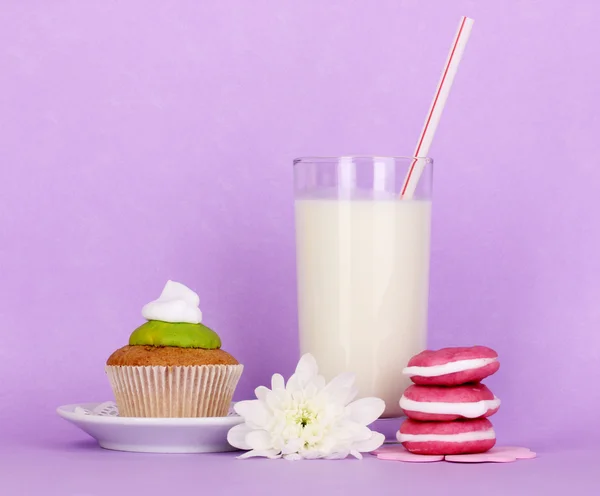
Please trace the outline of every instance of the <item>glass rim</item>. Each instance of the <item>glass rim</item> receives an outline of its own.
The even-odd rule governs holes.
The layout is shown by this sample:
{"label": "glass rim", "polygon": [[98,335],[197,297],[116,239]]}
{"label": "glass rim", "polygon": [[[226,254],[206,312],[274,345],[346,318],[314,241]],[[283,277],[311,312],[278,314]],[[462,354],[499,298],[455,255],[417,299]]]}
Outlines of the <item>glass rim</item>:
{"label": "glass rim", "polygon": [[304,163],[316,163],[337,162],[344,158],[349,159],[373,159],[380,158],[378,159],[407,160],[424,160],[426,164],[433,164],[433,158],[426,156],[396,156],[374,155],[345,155],[343,156],[307,156],[295,158],[293,161],[294,166]]}

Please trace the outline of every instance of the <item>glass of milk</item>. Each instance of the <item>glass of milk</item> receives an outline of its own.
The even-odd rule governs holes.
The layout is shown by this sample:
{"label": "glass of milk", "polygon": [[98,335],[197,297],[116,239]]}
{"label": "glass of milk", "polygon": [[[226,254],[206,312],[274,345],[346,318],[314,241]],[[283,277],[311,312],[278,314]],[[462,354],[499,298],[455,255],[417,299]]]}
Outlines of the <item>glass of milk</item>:
{"label": "glass of milk", "polygon": [[[375,396],[385,400],[386,406],[383,419],[402,416],[398,401],[410,381],[401,373],[410,358],[426,348],[432,178],[433,161],[427,158],[359,156],[342,157],[307,157],[294,160],[295,211],[299,330],[300,349],[302,353],[310,352],[316,357],[321,373],[329,380],[339,373],[347,371],[355,373],[360,397]],[[411,165],[414,161],[423,170],[411,199],[401,199],[402,186]]]}

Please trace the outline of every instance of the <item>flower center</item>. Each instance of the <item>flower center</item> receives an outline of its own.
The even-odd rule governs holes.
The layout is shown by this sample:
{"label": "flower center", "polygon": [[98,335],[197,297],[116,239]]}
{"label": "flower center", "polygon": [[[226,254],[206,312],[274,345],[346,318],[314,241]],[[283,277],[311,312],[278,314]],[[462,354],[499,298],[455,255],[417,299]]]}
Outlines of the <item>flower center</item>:
{"label": "flower center", "polygon": [[287,418],[289,422],[295,424],[299,426],[303,429],[307,426],[311,425],[317,421],[318,414],[308,405],[304,404],[299,404],[296,408],[288,412]]}
{"label": "flower center", "polygon": [[297,423],[301,423],[300,424],[303,428],[315,421],[316,417],[315,413],[305,408],[303,408],[298,414]]}

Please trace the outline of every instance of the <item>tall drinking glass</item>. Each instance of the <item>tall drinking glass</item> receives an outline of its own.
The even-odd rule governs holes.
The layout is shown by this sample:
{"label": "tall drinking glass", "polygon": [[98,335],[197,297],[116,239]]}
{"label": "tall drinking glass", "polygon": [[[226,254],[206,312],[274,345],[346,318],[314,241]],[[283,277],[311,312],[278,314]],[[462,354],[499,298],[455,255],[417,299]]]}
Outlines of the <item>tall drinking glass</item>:
{"label": "tall drinking glass", "polygon": [[[410,381],[401,374],[410,357],[426,348],[432,178],[433,162],[430,158],[350,156],[300,158],[294,161],[295,211],[299,330],[301,353],[311,352],[317,359],[320,371],[328,380],[341,372],[350,371],[356,374],[360,397],[377,396],[386,402],[384,418],[402,416],[398,401]],[[412,199],[401,199],[400,195],[405,178],[413,162],[422,172]]]}

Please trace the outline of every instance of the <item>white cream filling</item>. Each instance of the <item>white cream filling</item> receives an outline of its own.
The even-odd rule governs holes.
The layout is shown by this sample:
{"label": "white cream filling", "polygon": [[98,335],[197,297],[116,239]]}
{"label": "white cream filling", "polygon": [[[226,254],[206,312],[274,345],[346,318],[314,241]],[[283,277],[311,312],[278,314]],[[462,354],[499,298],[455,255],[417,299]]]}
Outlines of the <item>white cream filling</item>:
{"label": "white cream filling", "polygon": [[396,436],[398,441],[402,443],[405,442],[446,442],[451,443],[488,440],[496,439],[495,433],[493,429],[491,429],[484,431],[477,431],[446,435],[438,434],[405,434],[398,431]]}
{"label": "white cream filling", "polygon": [[410,376],[435,377],[443,375],[475,369],[483,367],[497,361],[497,357],[492,358],[485,358],[462,360],[451,362],[445,364],[432,366],[411,366],[403,368],[403,374]]}
{"label": "white cream filling", "polygon": [[468,418],[476,418],[481,416],[489,410],[497,409],[500,405],[500,400],[496,397],[492,400],[483,400],[476,402],[459,402],[455,403],[445,402],[425,402],[412,400],[402,395],[399,403],[400,407],[405,410],[429,414],[438,414],[459,415]]}
{"label": "white cream filling", "polygon": [[199,296],[193,291],[180,283],[168,280],[159,298],[145,305],[142,309],[142,316],[148,320],[155,320],[174,323],[190,323],[197,324],[202,322],[202,313],[199,307]]}

